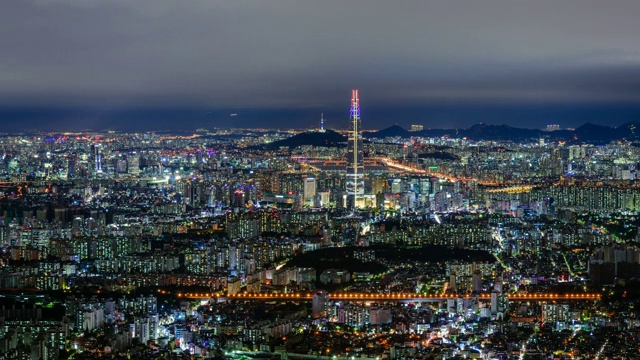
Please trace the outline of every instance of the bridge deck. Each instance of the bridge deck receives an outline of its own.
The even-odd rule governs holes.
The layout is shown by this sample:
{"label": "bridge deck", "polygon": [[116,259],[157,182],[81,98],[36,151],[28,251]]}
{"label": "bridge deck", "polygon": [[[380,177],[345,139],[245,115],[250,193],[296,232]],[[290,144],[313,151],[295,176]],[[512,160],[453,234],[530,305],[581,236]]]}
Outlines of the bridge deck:
{"label": "bridge deck", "polygon": [[[440,301],[445,301],[450,299],[467,298],[477,297],[475,295],[430,295],[406,293],[384,294],[344,293],[331,293],[327,295],[329,299],[339,301],[394,301],[398,302],[407,301],[419,302]],[[247,300],[270,301],[307,301],[312,300],[314,293],[308,292],[303,293],[278,294],[268,293],[240,293],[232,295],[217,296],[215,293],[191,293],[179,294],[178,297],[193,299],[198,299],[215,298],[219,300]],[[561,294],[543,293],[541,294],[508,294],[507,297],[510,301],[542,301],[565,300],[575,300],[592,301],[601,299],[601,294]],[[477,294],[478,300],[491,300],[491,294]]]}

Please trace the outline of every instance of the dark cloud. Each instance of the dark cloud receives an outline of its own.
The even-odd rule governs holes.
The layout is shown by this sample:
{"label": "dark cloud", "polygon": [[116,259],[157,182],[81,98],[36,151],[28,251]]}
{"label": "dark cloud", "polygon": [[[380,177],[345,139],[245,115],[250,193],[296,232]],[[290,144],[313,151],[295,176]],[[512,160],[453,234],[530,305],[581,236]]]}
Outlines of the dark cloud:
{"label": "dark cloud", "polygon": [[508,104],[565,104],[618,103],[637,104],[640,100],[640,45],[638,41],[640,1],[449,1],[327,0],[317,1],[275,0],[234,1],[196,0],[189,1],[127,0],[10,0],[0,6],[0,106],[11,109],[4,114],[31,107],[76,109],[85,116],[108,119],[129,109],[142,109],[130,113],[166,110],[175,115],[176,109],[238,109],[310,113],[338,111],[348,103],[349,88],[361,88],[363,106],[381,109],[405,108],[424,109],[430,104],[434,106]]}

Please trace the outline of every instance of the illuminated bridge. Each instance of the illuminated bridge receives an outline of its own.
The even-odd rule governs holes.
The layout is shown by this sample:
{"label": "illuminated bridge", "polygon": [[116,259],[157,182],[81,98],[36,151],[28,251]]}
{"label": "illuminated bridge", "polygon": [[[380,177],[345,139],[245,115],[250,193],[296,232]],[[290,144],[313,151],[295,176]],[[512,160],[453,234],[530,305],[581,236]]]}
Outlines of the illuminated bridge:
{"label": "illuminated bridge", "polygon": [[[327,298],[337,301],[357,301],[412,302],[439,302],[451,299],[468,298],[476,297],[469,295],[451,295],[447,294],[429,295],[410,293],[377,294],[371,293],[330,293]],[[214,293],[190,293],[178,294],[179,297],[190,299],[207,299],[212,298],[220,301],[235,300],[245,301],[249,300],[266,301],[311,301],[315,293],[309,292],[301,293],[276,294],[272,293],[240,293],[232,295],[221,295]],[[551,293],[529,294],[515,293],[517,294],[507,294],[508,301],[545,301],[568,300],[593,301],[601,299],[601,294],[557,294]],[[490,301],[492,294],[477,294],[477,300]]]}
{"label": "illuminated bridge", "polygon": [[530,192],[534,187],[535,186],[527,185],[516,185],[518,186],[514,186],[501,188],[489,189],[485,191],[488,193],[505,193],[514,194]]}

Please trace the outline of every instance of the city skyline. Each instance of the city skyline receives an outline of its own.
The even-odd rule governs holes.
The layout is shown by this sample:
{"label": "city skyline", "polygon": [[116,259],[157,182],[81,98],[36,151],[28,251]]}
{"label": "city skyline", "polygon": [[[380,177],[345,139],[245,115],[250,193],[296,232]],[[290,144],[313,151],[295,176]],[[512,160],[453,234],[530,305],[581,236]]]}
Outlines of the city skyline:
{"label": "city skyline", "polygon": [[10,360],[114,360],[369,359],[637,359],[640,351],[640,45],[637,39],[640,2],[463,0],[321,0],[193,0],[188,2],[148,0],[19,0],[0,5],[0,243],[0,358]]}
{"label": "city skyline", "polygon": [[[607,134],[606,128],[586,127],[586,131],[605,134],[601,140],[591,143],[581,130],[564,131],[554,124],[544,131],[519,131],[519,141],[496,138],[488,141],[467,137],[403,131],[412,137],[360,132],[360,108],[368,99],[352,89],[350,135],[319,129],[299,134],[261,129],[131,133],[111,131],[85,133],[0,135],[0,313],[5,321],[0,333],[8,359],[93,359],[98,352],[105,358],[170,358],[177,353],[202,359],[272,358],[312,356],[403,359],[431,356],[492,359],[580,353],[581,358],[610,357],[634,358],[638,346],[628,339],[637,336],[640,262],[640,149],[635,124]],[[496,127],[471,128],[495,132]]]}

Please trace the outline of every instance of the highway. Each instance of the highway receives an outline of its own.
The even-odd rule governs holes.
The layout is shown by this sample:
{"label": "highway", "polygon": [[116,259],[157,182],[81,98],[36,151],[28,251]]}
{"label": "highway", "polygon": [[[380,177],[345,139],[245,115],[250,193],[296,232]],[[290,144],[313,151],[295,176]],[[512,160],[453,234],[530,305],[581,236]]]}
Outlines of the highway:
{"label": "highway", "polygon": [[[372,157],[364,159],[365,163],[368,162],[380,163],[387,167],[400,171],[446,179],[450,181],[465,181],[474,180],[480,185],[496,187],[492,189],[488,189],[487,192],[492,193],[517,193],[530,192],[534,187],[533,185],[523,184],[514,185],[505,187],[504,184],[478,179],[457,177],[449,174],[439,172],[435,172],[428,169],[422,169],[414,166],[401,164],[387,157]],[[340,166],[344,165],[346,169],[346,161],[332,158],[313,158],[298,156],[294,156],[293,159],[305,164],[319,171],[321,169],[313,165],[316,163],[322,163],[324,166],[329,165]]]}
{"label": "highway", "polygon": [[[463,181],[476,180],[471,178],[462,178],[439,172],[435,172],[427,169],[423,169],[412,166],[399,163],[387,157],[372,157],[364,159],[365,163],[369,162],[380,163],[387,167],[400,171],[446,179],[450,181]],[[292,158],[317,170],[321,169],[313,165],[316,163],[321,163],[325,166],[330,165],[339,166],[344,165],[346,169],[346,161],[337,159],[325,158],[312,158],[299,156]],[[491,192],[526,192],[531,190],[532,186],[522,185],[506,188],[492,189]],[[494,186],[501,186],[498,183],[480,180],[476,182],[481,185]]]}

